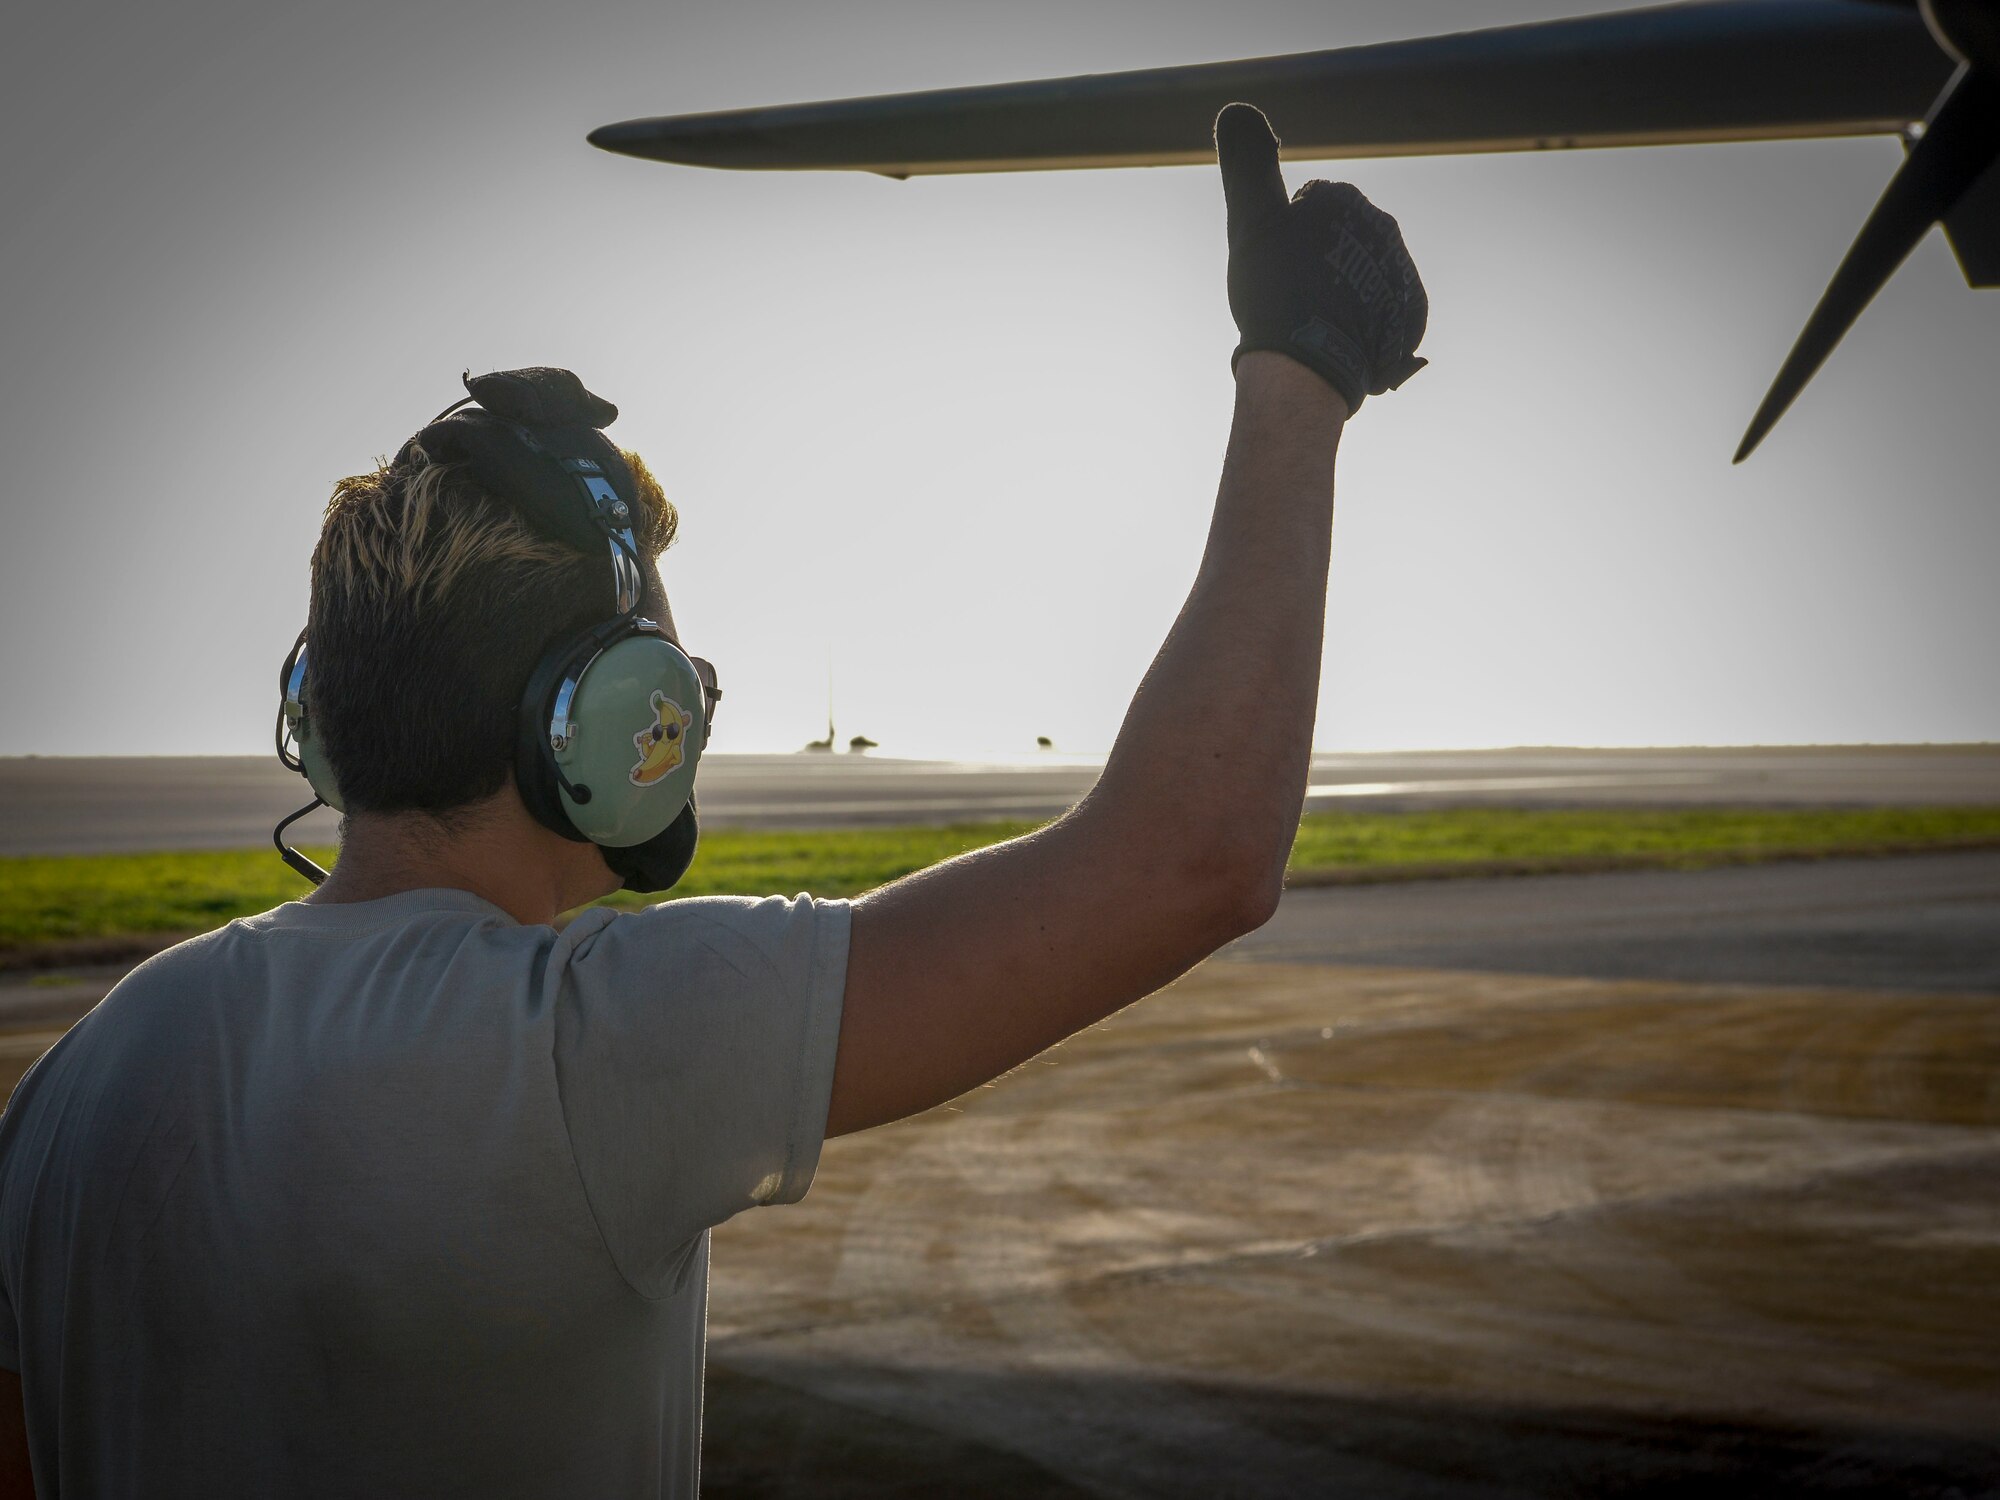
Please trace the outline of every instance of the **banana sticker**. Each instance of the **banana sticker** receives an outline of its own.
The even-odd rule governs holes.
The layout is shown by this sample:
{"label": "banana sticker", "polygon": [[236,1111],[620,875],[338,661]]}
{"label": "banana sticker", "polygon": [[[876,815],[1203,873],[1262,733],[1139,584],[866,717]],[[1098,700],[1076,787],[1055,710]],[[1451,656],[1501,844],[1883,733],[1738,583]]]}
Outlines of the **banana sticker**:
{"label": "banana sticker", "polygon": [[632,738],[641,758],[628,775],[630,782],[637,786],[651,785],[683,764],[685,737],[692,723],[692,715],[660,691],[653,691],[650,702],[655,717],[653,724]]}

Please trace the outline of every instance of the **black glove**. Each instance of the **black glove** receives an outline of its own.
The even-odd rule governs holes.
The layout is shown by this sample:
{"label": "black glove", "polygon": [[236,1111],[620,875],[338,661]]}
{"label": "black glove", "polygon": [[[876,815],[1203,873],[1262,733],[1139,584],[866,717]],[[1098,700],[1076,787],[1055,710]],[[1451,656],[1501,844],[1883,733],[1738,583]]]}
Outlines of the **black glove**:
{"label": "black glove", "polygon": [[1287,200],[1279,164],[1279,143],[1261,110],[1234,102],[1216,116],[1215,138],[1227,209],[1229,303],[1241,335],[1231,366],[1247,352],[1267,349],[1288,355],[1325,378],[1354,411],[1365,396],[1398,387],[1427,362],[1413,354],[1425,331],[1429,301],[1393,218],[1372,205],[1352,184],[1311,181]]}

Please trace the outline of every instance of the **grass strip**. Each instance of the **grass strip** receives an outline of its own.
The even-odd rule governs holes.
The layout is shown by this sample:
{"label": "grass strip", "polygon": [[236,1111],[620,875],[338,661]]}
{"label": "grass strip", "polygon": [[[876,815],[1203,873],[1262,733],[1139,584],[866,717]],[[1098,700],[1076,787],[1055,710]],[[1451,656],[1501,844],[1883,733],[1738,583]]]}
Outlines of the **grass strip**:
{"label": "grass strip", "polygon": [[[1290,865],[1291,881],[1303,885],[1444,875],[1633,867],[1688,868],[1790,858],[2000,844],[2000,806],[1844,809],[1559,809],[1469,808],[1406,812],[1313,813],[1301,823]],[[67,961],[132,956],[166,936],[203,931],[303,894],[306,887],[266,849],[0,858],[0,968],[29,967],[70,955]],[[700,855],[675,895],[796,893],[850,897],[943,859],[1029,831],[1034,823],[1012,822],[818,831],[716,830],[704,834]],[[619,893],[608,904],[638,907],[647,898]],[[328,864],[336,851],[316,848],[312,856]]]}
{"label": "grass strip", "polygon": [[[22,967],[23,950],[61,945],[88,956],[124,957],[147,950],[139,939],[162,934],[188,935],[305,895],[309,888],[266,847],[241,850],[0,857],[0,967]],[[673,895],[811,893],[822,896],[852,896],[952,856],[1032,830],[1034,822],[822,831],[715,830],[703,832],[698,858]],[[605,903],[628,908],[647,904],[648,897],[620,892]],[[338,850],[309,846],[303,852],[330,868]]]}

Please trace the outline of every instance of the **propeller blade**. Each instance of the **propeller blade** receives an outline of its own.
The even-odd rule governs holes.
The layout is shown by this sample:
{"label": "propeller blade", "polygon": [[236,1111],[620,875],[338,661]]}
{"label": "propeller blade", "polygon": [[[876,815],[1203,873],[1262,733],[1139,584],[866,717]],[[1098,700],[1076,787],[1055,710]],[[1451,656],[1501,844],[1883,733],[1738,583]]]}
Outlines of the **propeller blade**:
{"label": "propeller blade", "polygon": [[1933,225],[1945,216],[2000,155],[2000,80],[1963,65],[1933,110],[1924,132],[1870,214],[1811,315],[1752,420],[1732,462],[1740,463],[1753,452],[1821,367],[1854,322]]}

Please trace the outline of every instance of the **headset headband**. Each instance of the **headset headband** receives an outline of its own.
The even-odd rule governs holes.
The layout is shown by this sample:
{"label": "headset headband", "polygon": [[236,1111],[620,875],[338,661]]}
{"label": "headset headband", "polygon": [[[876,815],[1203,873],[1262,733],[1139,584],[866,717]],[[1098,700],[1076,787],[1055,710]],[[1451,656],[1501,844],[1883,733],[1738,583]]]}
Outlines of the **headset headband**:
{"label": "headset headband", "polygon": [[644,577],[632,528],[638,511],[636,482],[621,453],[600,431],[618,417],[617,406],[588,391],[573,372],[549,366],[461,376],[469,395],[410,439],[396,457],[399,465],[418,447],[434,462],[465,462],[488,491],[512,504],[533,529],[549,539],[586,555],[608,544],[619,615],[637,610]]}

